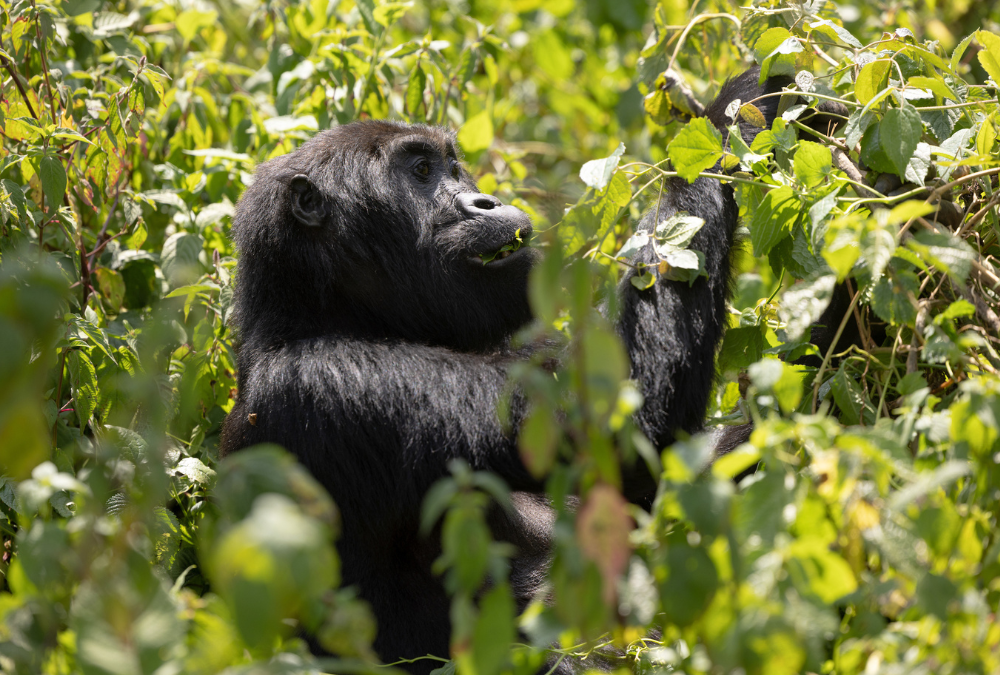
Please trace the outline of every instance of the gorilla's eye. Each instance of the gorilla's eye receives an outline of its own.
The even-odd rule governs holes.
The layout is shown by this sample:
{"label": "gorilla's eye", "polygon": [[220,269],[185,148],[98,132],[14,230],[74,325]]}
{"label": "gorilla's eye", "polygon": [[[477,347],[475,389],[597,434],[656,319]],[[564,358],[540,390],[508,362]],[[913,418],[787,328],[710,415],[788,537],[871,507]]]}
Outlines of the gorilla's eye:
{"label": "gorilla's eye", "polygon": [[460,176],[460,166],[457,161],[452,160],[451,167],[451,174],[454,179],[458,180]]}
{"label": "gorilla's eye", "polygon": [[422,178],[428,177],[430,173],[430,164],[425,160],[420,160],[414,167],[413,172],[418,176]]}

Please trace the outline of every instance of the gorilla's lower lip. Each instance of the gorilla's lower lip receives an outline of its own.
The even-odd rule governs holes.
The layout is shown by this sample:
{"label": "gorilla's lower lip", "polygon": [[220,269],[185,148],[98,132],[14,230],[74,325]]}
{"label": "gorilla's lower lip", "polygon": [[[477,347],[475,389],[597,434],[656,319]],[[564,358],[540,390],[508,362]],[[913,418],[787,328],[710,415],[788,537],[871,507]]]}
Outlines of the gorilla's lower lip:
{"label": "gorilla's lower lip", "polygon": [[513,258],[520,257],[526,252],[532,250],[525,244],[518,249],[505,251],[495,254],[495,257],[485,261],[483,254],[469,256],[468,261],[479,267],[494,267],[501,266],[509,260]]}

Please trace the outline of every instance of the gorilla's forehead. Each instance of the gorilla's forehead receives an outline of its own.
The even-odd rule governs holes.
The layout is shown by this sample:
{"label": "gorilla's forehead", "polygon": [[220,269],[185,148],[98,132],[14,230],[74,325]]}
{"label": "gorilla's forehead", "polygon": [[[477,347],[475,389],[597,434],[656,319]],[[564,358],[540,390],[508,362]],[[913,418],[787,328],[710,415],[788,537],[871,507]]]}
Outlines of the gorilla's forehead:
{"label": "gorilla's forehead", "polygon": [[456,156],[455,133],[443,128],[386,121],[360,121],[322,132],[298,149],[294,154],[319,155],[323,159],[329,160],[340,154],[358,154],[374,158],[386,158],[399,151],[419,147],[426,151],[434,151],[443,156]]}

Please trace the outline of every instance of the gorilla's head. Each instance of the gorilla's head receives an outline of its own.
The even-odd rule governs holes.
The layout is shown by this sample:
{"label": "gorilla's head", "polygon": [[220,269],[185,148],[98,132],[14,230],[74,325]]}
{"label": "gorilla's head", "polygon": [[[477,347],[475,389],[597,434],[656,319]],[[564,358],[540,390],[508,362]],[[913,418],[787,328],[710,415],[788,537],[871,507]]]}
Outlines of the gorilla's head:
{"label": "gorilla's head", "polygon": [[504,343],[513,331],[530,319],[526,280],[537,253],[526,245],[533,231],[527,214],[479,191],[461,162],[453,133],[437,128],[385,122],[360,122],[322,132],[293,152],[263,164],[238,205],[232,232],[239,251],[235,318],[243,343],[253,342],[260,346],[328,333],[403,340],[470,350],[490,349]]}

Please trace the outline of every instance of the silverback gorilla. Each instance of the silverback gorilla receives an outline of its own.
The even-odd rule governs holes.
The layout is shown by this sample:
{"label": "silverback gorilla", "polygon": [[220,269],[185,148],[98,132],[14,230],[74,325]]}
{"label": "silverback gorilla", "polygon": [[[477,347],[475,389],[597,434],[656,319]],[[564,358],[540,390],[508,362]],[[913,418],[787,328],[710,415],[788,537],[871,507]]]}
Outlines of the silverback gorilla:
{"label": "silverback gorilla", "polygon": [[[496,412],[510,365],[526,356],[508,347],[510,336],[532,318],[527,297],[528,276],[537,253],[528,247],[491,257],[514,238],[531,236],[532,225],[525,213],[478,191],[472,177],[461,167],[453,134],[439,128],[370,121],[324,131],[291,153],[263,164],[238,205],[233,230],[239,254],[234,318],[238,333],[238,400],[225,422],[221,451],[224,455],[266,441],[288,448],[329,491],[342,512],[343,532],[338,544],[345,585],[356,585],[378,618],[377,652],[384,661],[449,653],[449,597],[431,567],[440,545],[418,533],[422,498],[454,457],[501,476],[517,494],[518,512],[497,525],[497,535],[518,546],[511,582],[522,606],[537,589],[545,563],[552,512],[539,496],[544,488],[522,465],[515,440],[525,406],[515,391],[511,405],[512,431],[505,431]],[[638,291],[624,276],[617,327],[646,401],[635,422],[658,449],[673,443],[675,431],[700,431],[714,376],[714,355],[722,336],[730,275],[730,253],[738,212],[731,187],[701,177],[692,184],[674,178],[638,227],[651,230],[655,211],[661,218],[683,211],[706,220],[690,246],[704,252],[708,277],[689,284],[662,280],[646,291]],[[772,78],[759,87],[756,67],[726,84],[705,114],[724,133],[726,107],[732,100],[755,101],[771,126],[780,98],[759,96],[779,91],[789,80]],[[648,504],[657,482],[640,463],[626,471],[626,498]],[[743,138],[749,143],[759,130],[741,121]],[[433,662],[423,660],[407,667],[414,672],[428,672]],[[636,261],[653,262],[653,251],[638,252]]]}

